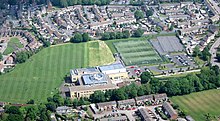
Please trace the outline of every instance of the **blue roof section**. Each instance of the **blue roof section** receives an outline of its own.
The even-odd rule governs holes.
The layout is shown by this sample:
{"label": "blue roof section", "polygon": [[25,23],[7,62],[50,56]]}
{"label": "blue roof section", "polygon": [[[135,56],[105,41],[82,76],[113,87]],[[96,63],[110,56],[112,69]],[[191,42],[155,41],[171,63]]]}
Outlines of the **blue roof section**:
{"label": "blue roof section", "polygon": [[119,69],[123,69],[125,67],[120,63],[116,64],[114,64],[101,66],[99,68],[101,72],[106,71]]}
{"label": "blue roof section", "polygon": [[96,74],[84,74],[82,77],[82,78],[84,85],[88,85],[101,84],[107,84],[108,82],[106,75],[102,73],[98,73]]}

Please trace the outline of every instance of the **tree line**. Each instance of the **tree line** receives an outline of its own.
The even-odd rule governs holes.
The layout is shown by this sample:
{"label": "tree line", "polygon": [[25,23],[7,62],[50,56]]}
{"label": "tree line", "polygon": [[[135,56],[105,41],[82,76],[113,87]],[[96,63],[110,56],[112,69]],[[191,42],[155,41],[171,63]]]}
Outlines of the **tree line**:
{"label": "tree line", "polygon": [[132,35],[131,34],[131,33],[127,30],[120,32],[106,32],[102,34],[101,35],[101,40],[106,40],[117,39],[121,39],[128,38],[132,36],[133,37],[141,37],[143,35],[144,31],[142,29],[138,28],[136,31],[135,29]]}
{"label": "tree line", "polygon": [[220,86],[220,73],[219,68],[218,66],[214,66],[212,67],[206,67],[202,68],[200,74],[190,74],[184,77],[174,78],[169,78],[165,81],[161,81],[157,78],[153,77],[149,72],[143,72],[140,77],[141,79],[141,85],[137,85],[134,83],[128,86],[113,90],[109,90],[105,92],[100,91],[96,91],[95,93],[90,96],[90,101],[94,103],[109,101],[122,100],[133,98],[139,96],[152,94],[161,93],[165,93],[169,96],[173,96],[180,95],[188,94],[194,92],[198,92],[204,90],[212,89],[216,88]]}
{"label": "tree line", "polygon": [[77,43],[90,41],[91,39],[89,35],[87,34],[89,33],[82,33],[84,34],[76,33],[70,40],[70,42]]}
{"label": "tree line", "polygon": [[35,104],[35,102],[34,100],[30,100],[26,103],[29,105],[23,107],[19,107],[15,106],[7,105],[3,108],[5,108],[5,113],[4,113],[0,116],[0,120],[3,121],[49,121],[51,120],[50,115],[53,112],[55,112],[57,107],[60,106],[72,106],[76,108],[77,107],[75,106],[88,104],[88,102],[86,98],[82,98],[79,100],[75,100],[65,99],[58,94],[55,94],[54,96],[47,98],[47,102],[39,104]]}

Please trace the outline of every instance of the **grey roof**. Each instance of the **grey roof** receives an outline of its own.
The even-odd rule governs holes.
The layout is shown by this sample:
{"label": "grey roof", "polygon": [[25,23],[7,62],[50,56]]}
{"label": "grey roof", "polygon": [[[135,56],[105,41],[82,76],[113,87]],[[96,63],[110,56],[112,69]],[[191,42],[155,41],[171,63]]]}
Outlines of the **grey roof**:
{"label": "grey roof", "polygon": [[144,121],[152,121],[152,118],[151,118],[149,113],[148,112],[145,108],[140,108],[139,111]]}
{"label": "grey roof", "polygon": [[120,69],[124,69],[124,66],[120,63],[116,64],[114,64],[101,66],[99,68],[101,72],[106,71]]}
{"label": "grey roof", "polygon": [[101,85],[96,85],[88,86],[90,85],[77,86],[73,86],[69,87],[69,91],[71,92],[82,91],[93,91],[102,90],[117,89],[118,87],[116,85],[112,84],[105,84]]}
{"label": "grey roof", "polygon": [[102,73],[98,73],[96,74],[84,74],[82,77],[82,78],[84,85],[88,85],[99,84],[107,84],[108,82],[106,75]]}
{"label": "grey roof", "polygon": [[186,120],[189,121],[195,121],[192,117],[188,115],[187,117],[186,115]]}
{"label": "grey roof", "polygon": [[119,103],[117,104],[122,105],[134,104],[135,102],[135,100],[133,99],[129,99],[125,100],[121,100],[117,102]]}
{"label": "grey roof", "polygon": [[108,102],[98,103],[96,104],[98,108],[101,108],[107,106],[111,106],[116,105],[116,101],[112,101]]}
{"label": "grey roof", "polygon": [[162,106],[166,111],[166,113],[167,111],[170,117],[171,117],[178,114],[176,112],[171,105],[167,102],[165,102],[165,104],[164,102]]}
{"label": "grey roof", "polygon": [[160,99],[162,99],[167,98],[167,94],[165,93],[161,93],[163,94],[158,94],[154,95],[155,100]]}
{"label": "grey roof", "polygon": [[99,120],[101,121],[127,121],[127,117],[125,116],[120,116],[118,117],[103,118]]}
{"label": "grey roof", "polygon": [[153,95],[146,95],[142,96],[136,97],[136,101],[143,101],[147,99],[149,100],[153,100]]}

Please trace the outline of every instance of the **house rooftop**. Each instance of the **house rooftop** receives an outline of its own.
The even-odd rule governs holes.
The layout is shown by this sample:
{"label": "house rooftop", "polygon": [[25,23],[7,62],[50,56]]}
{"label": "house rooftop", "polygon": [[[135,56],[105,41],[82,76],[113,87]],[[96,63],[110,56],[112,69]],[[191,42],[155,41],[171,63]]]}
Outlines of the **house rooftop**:
{"label": "house rooftop", "polygon": [[177,113],[176,112],[170,104],[171,103],[166,102],[164,103],[163,103],[162,107],[163,105],[163,107],[168,113],[172,118],[173,115],[177,115]]}
{"label": "house rooftop", "polygon": [[96,104],[98,108],[104,107],[107,106],[116,105],[116,101],[109,101],[111,102],[106,102],[98,103]]}
{"label": "house rooftop", "polygon": [[152,121],[151,117],[146,108],[140,108],[139,111],[144,121]]}

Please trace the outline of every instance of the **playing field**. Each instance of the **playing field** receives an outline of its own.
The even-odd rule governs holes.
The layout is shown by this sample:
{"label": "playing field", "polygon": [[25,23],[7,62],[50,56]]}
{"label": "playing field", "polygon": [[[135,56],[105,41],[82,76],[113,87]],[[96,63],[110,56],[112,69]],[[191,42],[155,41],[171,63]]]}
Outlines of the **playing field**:
{"label": "playing field", "polygon": [[215,89],[215,90],[204,91],[190,94],[189,95],[179,96],[172,97],[171,99],[174,103],[179,105],[181,109],[187,112],[187,114],[191,115],[196,121],[205,121],[205,115],[209,113],[212,118],[215,116],[220,116],[220,90]]}
{"label": "playing field", "polygon": [[126,65],[134,65],[147,64],[151,64],[158,63],[162,62],[162,60],[160,56],[157,53],[152,47],[148,41],[144,39],[143,40],[139,40],[127,41],[123,41],[114,43],[114,45],[116,49],[120,54],[123,60]]}
{"label": "playing field", "polygon": [[13,102],[18,102],[25,103],[28,99],[33,99],[38,102],[45,101],[47,97],[48,97],[55,93],[63,81],[65,75],[69,75],[70,69],[77,68],[92,66],[107,64],[114,62],[114,59],[110,50],[104,42],[100,41],[95,41],[91,42],[74,44],[71,43],[62,45],[54,46],[44,49],[30,58],[26,63],[21,64],[17,65],[15,69],[11,72],[0,76],[0,101]]}
{"label": "playing field", "polygon": [[18,38],[14,37],[13,38],[12,37],[8,43],[7,47],[3,54],[6,55],[11,53],[17,49],[15,48],[23,48],[23,46],[20,42]]}

